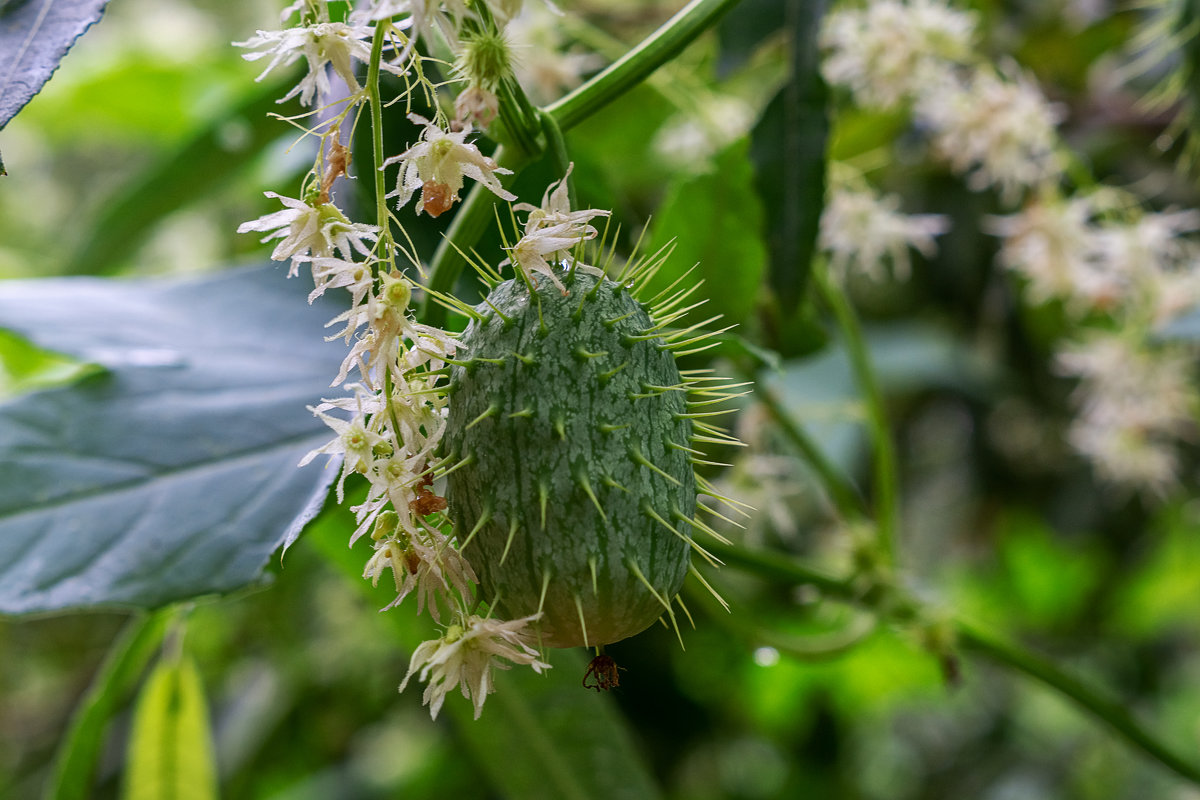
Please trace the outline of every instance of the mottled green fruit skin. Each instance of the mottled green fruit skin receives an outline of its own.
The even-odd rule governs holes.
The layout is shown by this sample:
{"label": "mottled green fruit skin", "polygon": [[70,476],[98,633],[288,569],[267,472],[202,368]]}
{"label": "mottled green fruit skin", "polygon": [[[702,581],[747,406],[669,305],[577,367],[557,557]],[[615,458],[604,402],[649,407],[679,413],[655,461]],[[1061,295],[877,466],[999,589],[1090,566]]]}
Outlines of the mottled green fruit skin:
{"label": "mottled green fruit skin", "polygon": [[[480,578],[484,601],[498,598],[497,613],[509,619],[535,614],[541,606],[541,644],[554,647],[593,646],[614,642],[641,632],[667,611],[630,566],[635,563],[660,598],[669,602],[678,592],[689,567],[688,522],[696,510],[695,479],[688,453],[667,444],[688,445],[691,432],[683,391],[657,391],[649,387],[679,386],[681,377],[671,352],[657,339],[632,340],[653,325],[649,312],[623,286],[578,271],[565,279],[566,297],[544,277],[533,292],[520,280],[496,285],[461,338],[461,359],[502,359],[453,368],[445,445],[448,453],[471,460],[448,476],[447,500],[460,540],[487,519],[462,551]],[[672,477],[674,482],[638,461],[635,452]],[[675,529],[655,520],[649,508]],[[594,504],[584,486],[597,496]]]}

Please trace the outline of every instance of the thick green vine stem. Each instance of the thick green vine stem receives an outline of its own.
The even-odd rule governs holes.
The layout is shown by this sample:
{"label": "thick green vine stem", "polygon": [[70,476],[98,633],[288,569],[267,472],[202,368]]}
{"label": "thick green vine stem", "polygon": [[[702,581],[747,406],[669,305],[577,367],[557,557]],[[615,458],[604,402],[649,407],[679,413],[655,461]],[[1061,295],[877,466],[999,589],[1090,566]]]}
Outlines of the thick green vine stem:
{"label": "thick green vine stem", "polygon": [[637,85],[662,65],[671,60],[702,33],[713,25],[741,0],[692,0],[657,30],[624,56],[587,82],[546,108],[564,130],[574,126]]}
{"label": "thick green vine stem", "polygon": [[896,543],[899,514],[898,471],[895,451],[882,394],[857,316],[842,289],[830,278],[825,269],[812,269],[812,279],[820,297],[833,313],[843,337],[853,370],[866,404],[869,428],[875,453],[873,462],[876,517],[880,549],[887,564],[894,566],[896,562]]}
{"label": "thick green vine stem", "polygon": [[864,518],[863,499],[858,490],[848,478],[842,474],[820,449],[804,429],[782,405],[772,392],[761,383],[751,371],[743,370],[743,379],[755,381],[754,399],[763,405],[786,438],[797,448],[807,464],[813,469],[839,515],[848,521],[858,521]]}
{"label": "thick green vine stem", "polygon": [[[1200,765],[1181,756],[1135,719],[1120,702],[1040,655],[960,617],[951,617],[950,622],[956,643],[964,650],[1040,682],[1067,697],[1085,712],[1103,723],[1129,744],[1193,784],[1200,785]],[[875,609],[879,599],[894,595],[895,589],[883,594],[864,590],[857,577],[841,578],[808,566],[786,555],[713,542],[707,548],[729,566],[781,583],[813,586],[829,598]],[[919,620],[930,616],[914,598],[892,598],[886,616],[897,622],[897,611],[902,621]]]}
{"label": "thick green vine stem", "polygon": [[[561,132],[569,129],[636,86],[661,66],[669,61],[714,24],[741,0],[693,0],[626,55],[570,93],[545,109]],[[442,293],[453,287],[465,264],[463,253],[468,252],[492,221],[495,196],[490,192],[477,185],[470,190],[430,264],[429,288]],[[524,164],[541,156],[541,152],[515,154],[505,148],[498,148],[492,157],[499,165],[514,170],[508,184]],[[441,326],[445,319],[445,310],[427,295],[420,309],[419,318],[427,324]],[[511,98],[501,96],[501,105],[515,101]],[[510,118],[522,118],[515,109]]]}

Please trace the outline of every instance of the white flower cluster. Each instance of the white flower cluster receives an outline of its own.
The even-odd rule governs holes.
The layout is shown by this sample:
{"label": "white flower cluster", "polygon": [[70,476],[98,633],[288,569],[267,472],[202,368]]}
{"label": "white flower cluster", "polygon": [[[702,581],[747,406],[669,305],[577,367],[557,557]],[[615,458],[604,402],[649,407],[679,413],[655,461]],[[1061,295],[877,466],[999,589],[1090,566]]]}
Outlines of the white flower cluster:
{"label": "white flower cluster", "polygon": [[1178,441],[1194,436],[1193,420],[1198,398],[1188,357],[1176,349],[1150,343],[1150,338],[1166,323],[1200,303],[1200,274],[1193,267],[1200,255],[1200,243],[1186,235],[1200,231],[1200,213],[1193,211],[1148,212],[1138,209],[1131,198],[1113,191],[1067,198],[1054,195],[1038,197],[1017,214],[991,219],[990,230],[1002,239],[999,261],[1025,279],[1027,297],[1034,302],[1059,301],[1070,318],[1081,322],[1094,315],[1120,322],[1121,331],[1085,334],[1082,341],[1062,347],[1056,361],[1059,373],[1079,380],[1074,399],[1078,414],[1067,435],[1070,442],[1109,483],[1163,497],[1178,483]]}
{"label": "white flower cluster", "polygon": [[848,88],[860,106],[887,109],[909,102],[943,83],[948,75],[947,64],[963,63],[970,57],[975,36],[976,17],[973,13],[955,10],[940,0],[879,0],[859,9],[846,9],[830,12],[822,32],[821,44],[828,51],[821,70],[828,82]]}
{"label": "white flower cluster", "polygon": [[[1192,436],[1196,394],[1186,360],[1172,348],[1153,344],[1153,337],[1172,319],[1200,304],[1200,244],[1191,236],[1200,231],[1200,211],[1149,211],[1136,196],[1108,189],[1063,196],[1064,151],[1057,131],[1064,109],[1048,101],[1033,79],[1013,63],[995,67],[974,55],[976,16],[943,0],[871,0],[861,7],[836,10],[827,16],[822,35],[824,76],[862,108],[890,111],[907,110],[930,144],[929,153],[977,190],[993,189],[1005,205],[1023,204],[1018,212],[986,219],[986,230],[1001,240],[997,262],[1021,278],[1024,299],[1032,303],[1059,302],[1075,331],[1064,337],[1074,343],[1060,348],[1056,363],[1059,372],[1080,382],[1073,398],[1077,414],[1068,436],[1071,445],[1094,465],[1098,475],[1119,486],[1161,497],[1178,482],[1178,440]],[[878,197],[863,182],[839,180],[836,170],[821,223],[821,243],[836,270],[857,269],[877,278],[889,259],[897,276],[906,274],[909,248],[929,254],[947,221],[931,215],[901,215],[896,197]]]}
{"label": "white flower cluster", "polygon": [[1153,212],[1127,208],[1135,201],[1114,192],[1101,192],[1066,198],[1051,193],[1033,199],[1017,214],[990,218],[988,230],[1002,239],[999,262],[1027,280],[1027,295],[1034,303],[1058,300],[1076,317],[1099,311],[1159,326],[1200,302],[1200,277],[1192,266],[1200,259],[1200,244],[1185,235],[1200,231],[1200,213],[1194,210]]}
{"label": "white flower cluster", "polygon": [[[536,282],[535,273],[547,276],[558,289],[565,294],[565,289],[548,258],[556,262],[572,259],[571,250],[584,241],[591,240],[599,234],[596,228],[588,223],[592,218],[609,216],[610,212],[592,209],[570,211],[568,180],[573,167],[572,163],[563,178],[546,189],[540,208],[526,203],[515,204],[514,210],[528,213],[522,237],[509,249],[509,258],[501,262],[501,266],[511,263],[528,281]],[[576,262],[574,267],[599,273],[598,269]]]}
{"label": "white flower cluster", "polygon": [[1200,395],[1193,384],[1193,357],[1170,348],[1149,348],[1144,342],[1117,335],[1099,335],[1081,344],[1063,349],[1056,360],[1059,373],[1080,380],[1076,392],[1079,412],[1068,433],[1069,442],[1095,466],[1098,475],[1116,485],[1164,497],[1178,484],[1179,459],[1178,441],[1196,438],[1195,414],[1200,405]]}
{"label": "white flower cluster", "polygon": [[899,211],[900,198],[894,195],[878,196],[868,186],[835,181],[829,190],[829,198],[820,220],[819,244],[830,254],[830,267],[844,278],[852,269],[873,279],[883,280],[885,263],[890,262],[894,276],[900,279],[908,278],[910,270],[909,248],[915,249],[926,256],[932,256],[936,248],[934,237],[949,230],[949,220],[942,215],[926,214],[905,214]]}
{"label": "white flower cluster", "polygon": [[967,185],[976,190],[995,187],[1006,201],[1016,200],[1025,189],[1056,183],[1062,171],[1056,127],[1061,118],[1060,110],[1049,103],[1035,83],[1027,76],[1017,72],[1011,77],[986,69],[978,69],[961,82],[951,82],[935,92],[924,93],[917,102],[918,119],[931,131],[935,151],[954,171],[967,176]]}
{"label": "white flower cluster", "polygon": [[[353,17],[347,22],[331,22],[327,3],[298,0],[282,12],[281,22],[285,22],[298,12],[301,16],[301,25],[274,31],[257,31],[254,37],[234,45],[255,51],[242,56],[249,62],[272,56],[267,66],[256,80],[260,81],[277,67],[287,67],[304,57],[309,70],[302,80],[278,102],[283,102],[299,95],[301,104],[324,106],[331,96],[332,89],[326,67],[330,66],[353,95],[361,90],[355,74],[354,61],[369,63],[375,28],[359,17]],[[402,65],[383,62],[381,68],[399,75],[406,73]]]}
{"label": "white flower cluster", "polygon": [[[329,197],[336,178],[346,174],[351,153],[339,140],[342,121],[369,99],[371,89],[359,86],[353,62],[369,62],[375,36],[387,36],[387,56],[380,66],[433,93],[415,60],[414,40],[438,33],[453,47],[464,20],[483,21],[460,0],[378,0],[354,10],[344,22],[331,21],[327,0],[298,0],[283,13],[284,22],[299,12],[298,26],[259,34],[240,45],[254,49],[246,59],[272,58],[263,74],[305,58],[309,71],[283,99],[298,97],[303,104],[327,106],[335,97],[328,75],[331,69],[350,89],[340,113],[321,124],[323,147],[300,199],[266,193],[285,207],[239,226],[239,231],[265,234],[263,241],[277,240],[271,258],[290,262],[289,278],[307,263],[315,282],[309,302],[331,289],[346,289],[351,305],[329,323],[350,348],[334,383],[347,393],[310,409],[334,432],[334,438],[302,459],[302,466],[323,454],[342,463],[335,493],[342,503],[348,476],[361,474],[369,485],[365,499],[353,508],[358,522],[350,543],[369,533],[375,549],[363,572],[375,585],[390,570],[397,595],[387,609],[415,594],[418,613],[428,612],[439,624],[447,610],[452,614],[444,635],[418,647],[401,689],[416,672],[429,683],[424,696],[435,717],[447,693],[458,685],[479,711],[491,687],[490,670],[511,663],[547,668],[531,645],[530,617],[507,622],[478,614],[477,577],[461,553],[446,511],[447,501],[434,492],[435,475],[449,467],[436,454],[446,426],[448,373],[458,346],[453,334],[416,321],[409,308],[416,287],[395,263],[404,253],[395,245],[384,218],[374,225],[352,222]],[[508,202],[517,199],[500,184],[499,176],[509,174],[469,141],[470,125],[409,115],[420,128],[420,141],[377,167],[399,166],[397,187],[390,195],[403,207],[421,189],[416,211],[438,216],[455,204],[468,177]],[[586,221],[608,212],[569,210],[564,180],[530,215],[525,235],[511,254],[513,265],[527,274],[543,270],[546,255],[554,258],[597,233]],[[519,10],[519,2],[496,0],[490,6],[495,19],[506,19]]]}
{"label": "white flower cluster", "polygon": [[417,648],[400,689],[404,689],[411,677],[419,670],[420,680],[428,682],[423,701],[430,706],[432,716],[436,718],[447,693],[459,686],[464,697],[472,701],[475,707],[475,719],[479,718],[485,697],[493,691],[491,672],[492,668],[509,669],[500,659],[516,664],[529,666],[539,673],[550,666],[539,660],[537,651],[530,646],[524,630],[537,617],[528,617],[507,622],[470,615],[462,624],[451,625],[440,639],[425,642]]}
{"label": "white flower cluster", "polygon": [[1056,128],[1062,115],[1029,77],[1014,66],[998,71],[990,65],[972,64],[976,19],[973,13],[956,10],[942,0],[875,0],[862,9],[837,10],[828,15],[821,39],[826,52],[821,71],[830,84],[848,89],[858,106],[884,110],[905,106],[913,108],[918,122],[928,133],[935,153],[956,172],[965,175],[972,189],[997,188],[1006,200],[1014,200],[1025,190],[1056,182],[1062,171]]}

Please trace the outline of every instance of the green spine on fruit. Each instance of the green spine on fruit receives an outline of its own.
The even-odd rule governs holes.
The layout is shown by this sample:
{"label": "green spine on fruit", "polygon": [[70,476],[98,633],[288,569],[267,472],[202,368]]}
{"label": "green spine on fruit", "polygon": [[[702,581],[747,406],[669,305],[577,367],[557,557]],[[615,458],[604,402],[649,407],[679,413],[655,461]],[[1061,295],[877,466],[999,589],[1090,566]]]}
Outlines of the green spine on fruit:
{"label": "green spine on fruit", "polygon": [[577,269],[564,277],[565,295],[545,279],[534,289],[519,279],[495,285],[459,341],[465,365],[454,366],[444,448],[450,459],[446,499],[465,555],[480,579],[482,595],[506,619],[540,613],[541,644],[556,647],[604,645],[639,633],[669,610],[690,566],[690,523],[696,508],[696,481],[686,446],[692,434],[683,382],[671,351],[651,331],[655,324],[648,309],[624,286]]}

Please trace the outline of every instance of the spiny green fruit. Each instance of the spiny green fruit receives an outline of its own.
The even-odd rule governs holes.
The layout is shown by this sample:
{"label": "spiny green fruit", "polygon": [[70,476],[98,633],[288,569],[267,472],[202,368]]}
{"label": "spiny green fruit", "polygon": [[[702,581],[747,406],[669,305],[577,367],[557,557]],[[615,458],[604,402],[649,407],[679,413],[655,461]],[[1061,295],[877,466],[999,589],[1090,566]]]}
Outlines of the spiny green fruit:
{"label": "spiny green fruit", "polygon": [[686,385],[649,311],[624,285],[577,270],[564,276],[565,296],[546,279],[534,289],[517,279],[495,286],[460,339],[463,364],[453,367],[445,447],[457,464],[448,471],[447,499],[463,552],[480,579],[483,597],[505,618],[516,618],[540,612],[541,644],[554,647],[597,646],[635,635],[665,614],[674,619],[671,605],[689,569],[697,488],[689,448],[694,426],[687,412]]}

